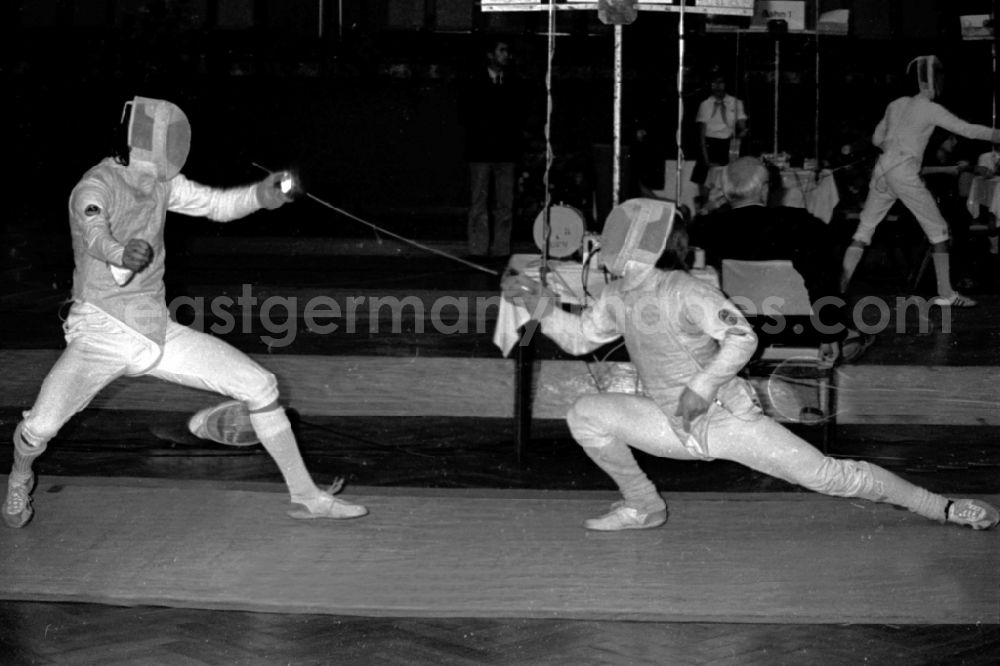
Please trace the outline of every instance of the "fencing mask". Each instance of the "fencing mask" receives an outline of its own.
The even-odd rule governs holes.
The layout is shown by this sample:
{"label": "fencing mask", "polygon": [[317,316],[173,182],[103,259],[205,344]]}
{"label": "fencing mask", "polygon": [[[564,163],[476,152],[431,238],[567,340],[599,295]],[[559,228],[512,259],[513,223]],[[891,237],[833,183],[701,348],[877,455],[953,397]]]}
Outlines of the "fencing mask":
{"label": "fencing mask", "polygon": [[606,219],[601,238],[600,255],[602,264],[613,274],[623,276],[628,262],[635,262],[648,266],[654,266],[665,248],[672,229],[676,206],[671,202],[640,198],[625,201],[614,208]]}
{"label": "fencing mask", "polygon": [[158,179],[168,181],[180,172],[187,158],[190,149],[191,129],[187,117],[179,107],[167,101],[141,97],[136,97],[131,101],[126,103],[123,112],[123,122],[127,122],[127,141],[130,151],[129,156],[131,160],[155,164]]}
{"label": "fencing mask", "polygon": [[941,95],[944,76],[943,65],[936,55],[926,55],[916,57],[907,64],[907,72],[914,70],[919,91],[928,91],[932,100]]}

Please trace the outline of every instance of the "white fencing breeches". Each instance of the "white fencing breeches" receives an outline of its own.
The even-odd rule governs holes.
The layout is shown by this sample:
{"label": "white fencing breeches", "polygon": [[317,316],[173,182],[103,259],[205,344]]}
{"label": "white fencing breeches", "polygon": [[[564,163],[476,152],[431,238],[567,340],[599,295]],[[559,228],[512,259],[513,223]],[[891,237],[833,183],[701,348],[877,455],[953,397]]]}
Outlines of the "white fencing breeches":
{"label": "white fencing breeches", "polygon": [[934,198],[919,175],[920,168],[919,159],[885,155],[876,164],[869,186],[869,190],[853,239],[869,244],[876,229],[896,202],[900,200],[913,215],[924,231],[930,243],[935,244],[949,239],[949,226],[941,213]]}
{"label": "white fencing breeches", "polygon": [[[760,411],[755,409],[738,414],[719,409],[708,424],[707,442],[710,458],[734,461],[758,471],[827,495],[859,498],[898,505],[931,519],[943,521],[947,499],[910,483],[882,468],[866,462],[830,458]],[[612,477],[631,476],[640,471],[629,446],[655,456],[686,460],[703,459],[682,444],[663,410],[650,398],[627,394],[605,393],[581,397],[571,408],[567,420],[573,436],[588,452],[595,461]]]}
{"label": "white fencing breeches", "polygon": [[42,448],[71,417],[86,407],[101,390],[117,378],[124,376],[152,376],[189,387],[215,392],[244,401],[251,410],[266,406],[278,398],[277,378],[242,352],[212,336],[169,321],[165,343],[162,347],[125,326],[96,307],[85,303],[76,303],[64,325],[67,347],[47,375],[32,409],[25,412],[22,431],[29,445]]}

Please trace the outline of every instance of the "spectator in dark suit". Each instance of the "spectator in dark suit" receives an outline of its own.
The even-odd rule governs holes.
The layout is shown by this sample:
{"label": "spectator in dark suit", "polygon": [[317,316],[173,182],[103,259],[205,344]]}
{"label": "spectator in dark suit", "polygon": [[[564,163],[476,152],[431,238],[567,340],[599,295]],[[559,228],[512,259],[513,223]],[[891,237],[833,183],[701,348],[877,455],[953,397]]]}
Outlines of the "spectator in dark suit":
{"label": "spectator in dark suit", "polygon": [[517,164],[521,156],[525,108],[521,86],[512,69],[512,54],[508,41],[498,38],[487,40],[484,51],[485,61],[474,69],[462,89],[459,102],[460,120],[466,131],[465,158],[469,166],[470,184],[470,205],[468,213],[468,246],[470,255],[503,257],[510,255]]}

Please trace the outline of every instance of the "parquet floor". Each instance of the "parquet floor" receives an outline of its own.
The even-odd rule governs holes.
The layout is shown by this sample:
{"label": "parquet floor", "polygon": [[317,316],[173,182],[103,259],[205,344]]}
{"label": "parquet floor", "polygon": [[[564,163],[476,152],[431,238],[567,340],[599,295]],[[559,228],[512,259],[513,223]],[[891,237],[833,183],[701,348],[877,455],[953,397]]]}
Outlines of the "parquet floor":
{"label": "parquet floor", "polygon": [[18,602],[0,604],[0,656],[5,664],[243,664],[430,664],[453,665],[492,664],[686,664],[753,665],[956,664],[992,666],[1000,653],[1000,627],[823,625],[813,626],[609,622],[540,620],[369,618],[96,606],[87,604],[53,604]]}
{"label": "parquet floor", "polygon": [[[760,625],[567,621],[563,620],[370,618],[293,615],[18,601],[0,603],[0,664],[770,664],[1000,664],[1000,626]],[[351,484],[457,487],[596,488],[610,487],[572,444],[561,424],[540,424],[528,458],[520,464],[513,458],[511,427],[489,419],[338,419],[296,423],[307,461],[318,476],[344,475]],[[280,482],[269,460],[255,452],[207,447],[183,436],[183,415],[84,412],[66,428],[39,467],[39,473],[177,478],[215,478]],[[1000,462],[995,429],[875,428],[841,429],[834,454],[868,457],[936,491],[1000,492]],[[43,278],[0,302],[0,346],[45,348],[60,342],[56,312],[68,280],[64,253],[32,257]],[[676,465],[645,459],[656,483],[672,490],[788,491],[788,485],[724,463]],[[441,352],[447,342],[449,353],[476,355],[490,349],[488,340],[476,338],[410,340],[404,336],[391,341],[359,337],[326,341],[370,353]],[[348,260],[348,270],[320,275],[310,264],[302,272],[325,284],[383,284],[387,274]],[[244,279],[267,283],[281,270],[261,262],[212,269],[196,276],[225,282],[238,267]],[[425,272],[440,289],[460,283],[484,289],[496,286],[480,277],[455,275],[437,265]],[[992,360],[999,315],[985,312],[975,319],[976,339]],[[18,417],[17,410],[0,406],[0,432],[8,433]],[[172,270],[195,271],[199,267],[178,253]],[[952,346],[943,345],[968,363],[970,345]],[[6,434],[0,444],[0,462],[10,457]],[[898,350],[875,347],[872,354],[892,357]]]}

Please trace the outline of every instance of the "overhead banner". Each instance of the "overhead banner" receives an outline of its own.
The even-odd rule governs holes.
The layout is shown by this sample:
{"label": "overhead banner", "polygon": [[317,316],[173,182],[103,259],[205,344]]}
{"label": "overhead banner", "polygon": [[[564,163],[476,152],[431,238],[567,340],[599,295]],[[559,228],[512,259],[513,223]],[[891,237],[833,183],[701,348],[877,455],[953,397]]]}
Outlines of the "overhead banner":
{"label": "overhead banner", "polygon": [[[638,11],[655,11],[678,12],[682,9],[690,13],[728,15],[752,17],[754,12],[754,0],[638,0],[634,6]],[[512,11],[549,11],[550,3],[544,0],[481,0],[481,9],[485,12]],[[557,10],[598,10],[598,0],[558,0],[553,7]]]}

